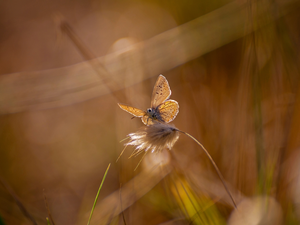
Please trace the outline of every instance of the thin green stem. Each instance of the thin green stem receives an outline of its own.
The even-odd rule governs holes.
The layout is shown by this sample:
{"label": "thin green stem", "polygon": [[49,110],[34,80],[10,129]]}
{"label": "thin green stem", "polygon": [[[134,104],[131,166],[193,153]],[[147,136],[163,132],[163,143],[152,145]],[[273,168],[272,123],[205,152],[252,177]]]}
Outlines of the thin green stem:
{"label": "thin green stem", "polygon": [[96,196],[92,209],[90,215],[87,225],[89,225],[92,217],[92,215],[96,205],[100,191],[102,187],[107,174],[111,164],[109,164],[104,175],[101,183]]}
{"label": "thin green stem", "polygon": [[48,217],[46,217],[47,225],[51,225],[50,221]]}
{"label": "thin green stem", "polygon": [[221,173],[213,159],[209,153],[201,143],[195,138],[191,135],[183,131],[179,130],[178,131],[186,135],[192,139],[204,150],[205,154],[206,154],[213,165],[223,185],[231,199],[235,208],[237,208],[236,204],[227,186]]}

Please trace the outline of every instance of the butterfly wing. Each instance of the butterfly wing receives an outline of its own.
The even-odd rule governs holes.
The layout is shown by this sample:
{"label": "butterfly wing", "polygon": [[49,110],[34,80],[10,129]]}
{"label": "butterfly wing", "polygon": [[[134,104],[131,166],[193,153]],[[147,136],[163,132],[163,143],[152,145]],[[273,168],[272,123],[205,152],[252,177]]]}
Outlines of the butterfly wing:
{"label": "butterfly wing", "polygon": [[177,115],[179,111],[179,105],[177,101],[173,100],[168,100],[159,105],[156,110],[158,115],[158,119],[166,123],[168,123],[174,120]]}
{"label": "butterfly wing", "polygon": [[145,113],[143,110],[138,109],[134,107],[129,106],[118,103],[119,107],[125,111],[135,116],[136,117],[142,117],[146,114]]}
{"label": "butterfly wing", "polygon": [[151,108],[157,108],[157,106],[161,104],[169,98],[171,94],[171,90],[168,83],[167,79],[162,75],[159,75],[159,76],[155,84],[152,95],[151,104]]}

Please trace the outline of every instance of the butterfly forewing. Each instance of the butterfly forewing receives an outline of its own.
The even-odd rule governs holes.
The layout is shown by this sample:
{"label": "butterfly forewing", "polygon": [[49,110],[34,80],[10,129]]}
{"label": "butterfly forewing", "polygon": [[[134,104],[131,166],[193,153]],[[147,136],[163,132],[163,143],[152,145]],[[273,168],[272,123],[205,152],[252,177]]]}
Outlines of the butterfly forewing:
{"label": "butterfly forewing", "polygon": [[174,120],[177,115],[179,111],[179,105],[177,101],[173,100],[168,100],[159,105],[156,110],[160,116],[160,118],[163,122],[168,123]]}
{"label": "butterfly forewing", "polygon": [[146,113],[142,110],[138,109],[134,107],[129,106],[121,104],[118,103],[119,107],[125,111],[135,116],[136,117],[143,117],[145,114]]}
{"label": "butterfly forewing", "polygon": [[171,93],[171,91],[167,80],[163,75],[159,75],[159,76],[155,84],[152,95],[151,104],[151,108],[155,108],[159,105],[165,101],[170,97]]}

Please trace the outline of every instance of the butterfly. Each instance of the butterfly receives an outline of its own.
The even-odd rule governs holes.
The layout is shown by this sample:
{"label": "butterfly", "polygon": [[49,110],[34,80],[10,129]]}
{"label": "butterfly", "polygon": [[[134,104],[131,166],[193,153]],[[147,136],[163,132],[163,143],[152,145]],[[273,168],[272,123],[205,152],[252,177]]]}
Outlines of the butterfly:
{"label": "butterfly", "polygon": [[168,123],[174,120],[177,115],[179,111],[179,105],[177,101],[169,99],[171,92],[167,79],[163,75],[159,75],[154,87],[152,94],[151,103],[151,107],[144,111],[140,109],[118,103],[119,107],[125,111],[135,116],[136,117],[140,117],[142,121],[145,125],[152,125],[157,122],[164,123]]}

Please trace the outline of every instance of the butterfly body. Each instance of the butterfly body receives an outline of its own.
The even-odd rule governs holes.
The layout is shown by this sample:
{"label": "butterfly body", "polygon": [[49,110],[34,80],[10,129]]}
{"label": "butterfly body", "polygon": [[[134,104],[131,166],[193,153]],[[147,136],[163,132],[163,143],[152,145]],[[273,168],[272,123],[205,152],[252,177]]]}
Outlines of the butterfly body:
{"label": "butterfly body", "polygon": [[149,121],[150,120],[151,120],[151,124],[155,122],[159,122],[164,123],[164,121],[158,108],[148,108],[145,113],[145,117],[149,117],[146,119],[148,120],[147,123],[148,125]]}
{"label": "butterfly body", "polygon": [[137,117],[141,117],[142,121],[145,125],[151,125],[157,122],[164,123],[168,123],[174,120],[177,115],[179,111],[179,107],[178,103],[174,100],[168,100],[171,94],[171,91],[167,80],[163,75],[159,75],[153,90],[151,102],[151,107],[145,111],[129,106],[117,103],[121,109]]}
{"label": "butterfly body", "polygon": [[146,115],[152,119],[155,119],[153,120],[157,119],[157,114],[159,113],[156,113],[156,109],[152,108],[148,108],[146,111]]}

